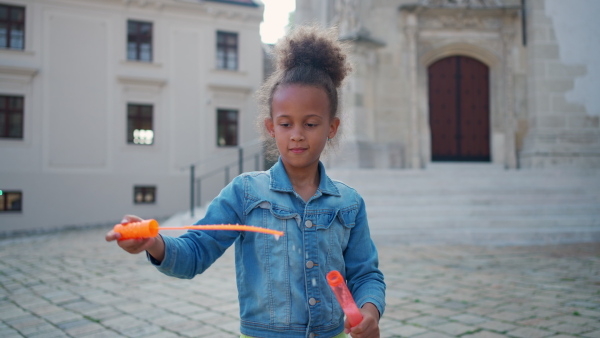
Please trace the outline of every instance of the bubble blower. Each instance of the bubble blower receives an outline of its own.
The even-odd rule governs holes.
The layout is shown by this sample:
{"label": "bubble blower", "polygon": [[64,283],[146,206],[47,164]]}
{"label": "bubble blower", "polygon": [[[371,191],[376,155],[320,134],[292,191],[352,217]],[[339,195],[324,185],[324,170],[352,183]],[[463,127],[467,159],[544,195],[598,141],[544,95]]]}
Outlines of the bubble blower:
{"label": "bubble blower", "polygon": [[342,275],[337,270],[332,270],[327,274],[326,278],[342,309],[348,319],[351,327],[355,327],[357,325],[362,321],[363,317],[358,308],[346,284]]}
{"label": "bubble blower", "polygon": [[135,222],[116,224],[113,229],[114,232],[121,234],[121,238],[119,240],[147,238],[156,237],[160,230],[182,230],[186,229],[197,230],[219,230],[244,231],[270,234],[278,238],[285,234],[281,231],[247,225],[230,224],[212,225],[178,226],[180,227],[159,227],[159,223],[153,219],[149,219],[138,222]]}

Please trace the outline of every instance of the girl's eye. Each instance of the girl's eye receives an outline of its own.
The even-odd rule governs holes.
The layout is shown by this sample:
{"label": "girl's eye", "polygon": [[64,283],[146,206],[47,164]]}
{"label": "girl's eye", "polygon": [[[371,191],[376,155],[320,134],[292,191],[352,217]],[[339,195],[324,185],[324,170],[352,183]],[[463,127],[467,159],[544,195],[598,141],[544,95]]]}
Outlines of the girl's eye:
{"label": "girl's eye", "polygon": [[308,126],[306,127],[312,128],[317,126],[319,124],[310,123],[305,124]]}
{"label": "girl's eye", "polygon": [[280,126],[284,127],[288,127],[291,125],[288,123],[280,123]]}

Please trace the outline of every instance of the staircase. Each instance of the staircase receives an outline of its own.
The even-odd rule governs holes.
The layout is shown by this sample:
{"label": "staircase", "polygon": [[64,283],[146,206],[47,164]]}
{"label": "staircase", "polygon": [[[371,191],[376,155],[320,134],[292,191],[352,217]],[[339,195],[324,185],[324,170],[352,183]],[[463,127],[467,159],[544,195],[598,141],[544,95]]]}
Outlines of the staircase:
{"label": "staircase", "polygon": [[590,172],[567,170],[507,170],[492,164],[464,164],[446,163],[432,165],[423,170],[329,169],[328,173],[330,177],[344,182],[358,190],[365,200],[372,235],[377,244],[467,244],[490,245],[521,245],[589,242],[600,242],[600,171]]}

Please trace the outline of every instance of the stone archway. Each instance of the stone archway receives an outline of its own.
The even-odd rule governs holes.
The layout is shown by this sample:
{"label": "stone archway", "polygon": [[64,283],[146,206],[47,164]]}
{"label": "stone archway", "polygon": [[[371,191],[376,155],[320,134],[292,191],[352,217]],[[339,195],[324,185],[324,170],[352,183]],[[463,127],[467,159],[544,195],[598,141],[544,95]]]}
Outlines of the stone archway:
{"label": "stone archway", "polygon": [[400,6],[401,17],[399,21],[404,32],[405,46],[403,53],[407,56],[406,71],[409,80],[410,108],[409,120],[411,125],[407,151],[412,167],[426,167],[432,158],[431,147],[432,138],[429,120],[428,66],[445,57],[461,55],[475,59],[487,66],[489,71],[489,161],[507,168],[516,168],[515,125],[515,78],[517,74],[514,53],[518,45],[517,34],[519,8],[482,4],[479,9],[462,2],[458,4],[448,1],[433,2],[426,1],[421,4]]}
{"label": "stone archway", "polygon": [[418,93],[416,99],[417,108],[420,124],[420,145],[421,157],[426,164],[432,161],[432,134],[429,114],[430,112],[428,86],[429,88],[428,70],[431,65],[445,58],[456,56],[461,56],[476,60],[488,70],[487,78],[488,88],[488,107],[487,111],[489,127],[489,157],[486,161],[504,165],[507,161],[504,150],[506,145],[502,137],[497,136],[503,132],[501,128],[502,122],[507,117],[502,111],[501,101],[506,92],[502,89],[504,85],[502,75],[503,63],[493,52],[485,48],[466,43],[458,42],[445,45],[427,51],[421,54],[417,62],[418,66],[416,72]]}

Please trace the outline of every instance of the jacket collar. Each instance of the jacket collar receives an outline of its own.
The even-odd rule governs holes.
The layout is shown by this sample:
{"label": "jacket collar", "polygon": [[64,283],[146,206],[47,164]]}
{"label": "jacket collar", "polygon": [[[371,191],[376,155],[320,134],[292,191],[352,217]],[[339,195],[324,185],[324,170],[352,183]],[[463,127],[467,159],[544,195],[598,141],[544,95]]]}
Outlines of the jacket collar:
{"label": "jacket collar", "polygon": [[[281,159],[280,157],[270,170],[270,189],[275,191],[284,192],[294,192],[293,187],[290,181]],[[320,181],[317,193],[320,191],[321,193],[336,196],[342,196],[333,182],[327,175],[323,164],[320,160],[318,169],[320,174]]]}

